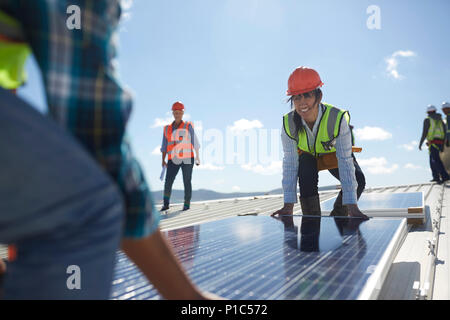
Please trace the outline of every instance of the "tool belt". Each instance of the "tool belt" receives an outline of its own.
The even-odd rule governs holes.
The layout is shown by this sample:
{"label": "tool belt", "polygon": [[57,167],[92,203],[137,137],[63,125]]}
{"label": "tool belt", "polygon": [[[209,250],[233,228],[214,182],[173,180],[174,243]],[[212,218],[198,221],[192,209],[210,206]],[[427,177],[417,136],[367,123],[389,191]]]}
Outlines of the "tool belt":
{"label": "tool belt", "polygon": [[444,144],[444,140],[439,139],[435,139],[427,142],[430,144],[437,144],[439,145]]}
{"label": "tool belt", "polygon": [[440,139],[436,139],[428,141],[427,141],[426,145],[430,148],[434,145],[434,147],[438,149],[441,152],[443,152],[444,148],[444,140]]}
{"label": "tool belt", "polygon": [[[317,170],[319,171],[324,170],[328,170],[338,168],[338,161],[336,156],[336,152],[331,152],[333,153],[328,153],[317,156],[316,155],[317,166]],[[362,148],[358,147],[352,147],[352,152],[354,152],[358,153],[362,151]],[[298,154],[300,155],[305,152],[299,149],[297,149]]]}

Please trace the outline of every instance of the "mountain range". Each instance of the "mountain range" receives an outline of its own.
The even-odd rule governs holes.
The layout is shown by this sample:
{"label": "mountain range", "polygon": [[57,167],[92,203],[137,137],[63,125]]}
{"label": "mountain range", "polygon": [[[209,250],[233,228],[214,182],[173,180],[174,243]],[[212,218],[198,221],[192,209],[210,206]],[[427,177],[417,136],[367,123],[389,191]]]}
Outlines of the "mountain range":
{"label": "mountain range", "polygon": [[[283,194],[282,188],[278,188],[267,192],[239,192],[225,193],[217,192],[212,190],[204,189],[193,190],[191,202],[197,201],[201,201],[222,199],[243,197],[247,197],[267,195],[272,195]],[[184,200],[184,190],[180,190],[174,189],[172,192],[170,202],[173,203],[182,203]],[[152,191],[152,197],[156,204],[161,204],[163,200],[163,191],[161,190],[159,191]],[[335,188],[339,187],[334,185],[333,186],[321,187],[319,189],[320,191],[337,189]]]}

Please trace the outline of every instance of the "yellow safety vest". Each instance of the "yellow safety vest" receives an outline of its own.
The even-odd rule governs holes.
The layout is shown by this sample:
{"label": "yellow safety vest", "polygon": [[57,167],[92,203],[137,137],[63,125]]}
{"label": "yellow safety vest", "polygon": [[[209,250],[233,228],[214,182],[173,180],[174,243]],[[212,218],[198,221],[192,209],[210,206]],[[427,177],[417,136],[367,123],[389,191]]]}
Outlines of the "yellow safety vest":
{"label": "yellow safety vest", "polygon": [[434,119],[430,117],[426,118],[430,120],[430,126],[427,135],[427,139],[430,146],[434,146],[437,150],[441,148],[433,141],[438,140],[442,140],[442,144],[445,137],[445,131],[444,124],[442,120]]}
{"label": "yellow safety vest", "polygon": [[350,121],[350,117],[348,111],[342,110],[329,104],[323,103],[325,107],[320,120],[319,126],[314,145],[309,145],[305,128],[297,131],[294,120],[294,110],[284,115],[284,130],[289,137],[297,141],[297,145],[298,149],[316,156],[329,153],[336,152],[335,145],[336,138],[338,137],[340,129],[340,125],[343,118],[349,123]]}
{"label": "yellow safety vest", "polygon": [[25,39],[20,23],[15,19],[0,10],[0,86],[6,89],[16,89],[22,85],[23,85],[26,80],[26,74],[24,70],[26,60],[31,51]]}

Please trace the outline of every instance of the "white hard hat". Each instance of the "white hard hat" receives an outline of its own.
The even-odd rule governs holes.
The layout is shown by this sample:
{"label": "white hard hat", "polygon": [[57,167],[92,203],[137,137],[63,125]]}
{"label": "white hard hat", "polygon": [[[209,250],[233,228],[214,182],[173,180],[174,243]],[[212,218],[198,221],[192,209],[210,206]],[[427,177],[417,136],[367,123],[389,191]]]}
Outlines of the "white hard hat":
{"label": "white hard hat", "polygon": [[428,105],[427,110],[427,112],[432,112],[435,111],[433,112],[437,111],[436,107],[433,105]]}
{"label": "white hard hat", "polygon": [[450,103],[449,102],[445,102],[445,100],[442,104],[442,108],[444,109],[445,108],[450,108]]}

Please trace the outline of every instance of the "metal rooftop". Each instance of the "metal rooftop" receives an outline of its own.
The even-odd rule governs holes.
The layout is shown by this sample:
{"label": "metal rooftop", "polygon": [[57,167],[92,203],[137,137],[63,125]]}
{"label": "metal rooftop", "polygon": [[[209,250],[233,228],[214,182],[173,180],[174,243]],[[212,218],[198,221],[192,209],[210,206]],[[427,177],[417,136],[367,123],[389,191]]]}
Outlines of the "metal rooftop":
{"label": "metal rooftop", "polygon": [[[421,184],[368,188],[363,192],[367,194],[374,193],[385,194],[403,192],[423,192],[426,219],[424,224],[408,224],[408,232],[390,267],[378,297],[379,300],[407,300],[422,299],[445,300],[450,299],[449,289],[450,285],[450,270],[449,265],[450,241],[448,235],[450,231],[449,214],[450,185],[441,185],[429,183]],[[179,228],[241,215],[252,215],[267,216],[283,206],[283,195],[268,195],[261,196],[193,202],[189,211],[182,211],[182,204],[174,204],[167,213],[162,213],[160,226],[161,230],[166,231]],[[338,194],[339,189],[318,192],[322,203]],[[301,214],[300,206],[298,202],[294,208],[294,214]],[[5,247],[0,247],[0,257],[5,256]]]}

